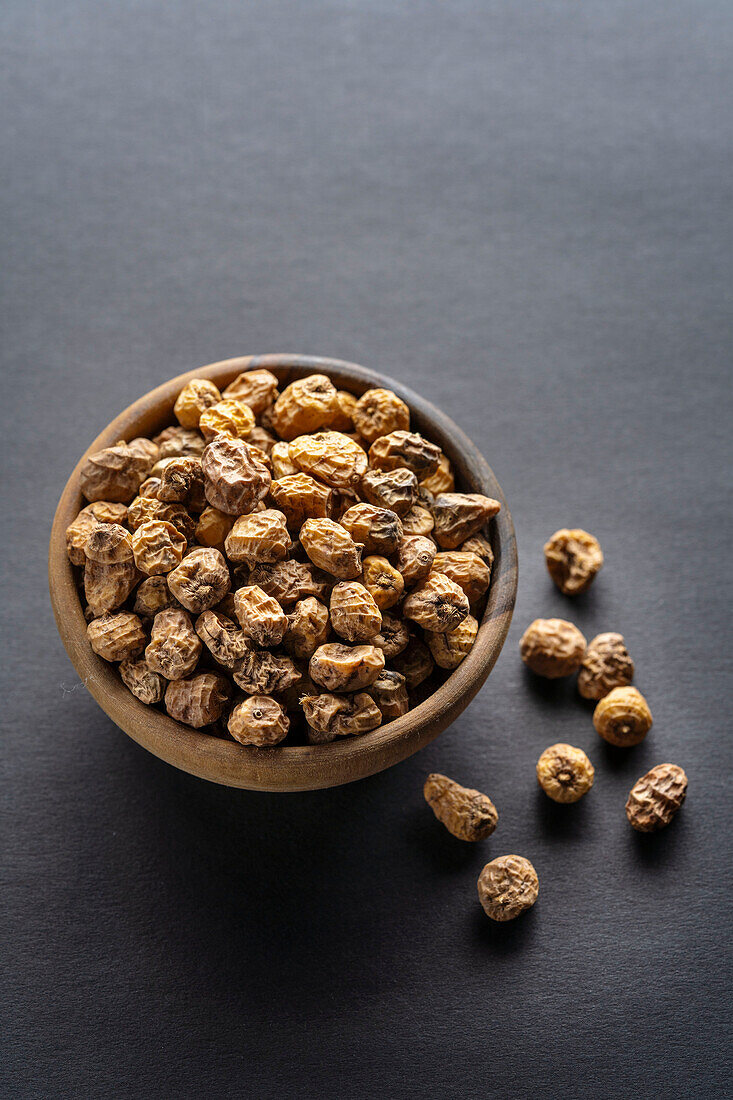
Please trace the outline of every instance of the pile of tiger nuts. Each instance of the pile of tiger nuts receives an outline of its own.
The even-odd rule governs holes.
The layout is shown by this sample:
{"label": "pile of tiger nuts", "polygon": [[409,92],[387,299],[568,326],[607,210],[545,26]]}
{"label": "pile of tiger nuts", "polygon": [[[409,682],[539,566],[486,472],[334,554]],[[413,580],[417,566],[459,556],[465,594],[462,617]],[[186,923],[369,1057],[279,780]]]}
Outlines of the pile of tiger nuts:
{"label": "pile of tiger nuts", "polygon": [[88,502],[66,532],[68,558],[78,569],[92,649],[106,661],[118,663],[122,681],[141,703],[162,706],[176,720],[250,746],[267,747],[304,737],[310,745],[362,734],[406,713],[432,685],[434,670],[455,670],[473,646],[494,556],[485,530],[501,504],[481,494],[456,492],[451,463],[436,444],[410,429],[410,409],[393,391],[374,387],[359,397],[338,389],[322,373],[299,378],[281,391],[275,375],[260,368],[242,373],[222,393],[205,377],[187,382],[174,404],[176,422],[151,439],[124,440],[89,457],[81,472],[81,491]]}
{"label": "pile of tiger nuts", "polygon": [[[635,669],[621,633],[601,633],[589,642],[573,623],[560,619],[538,619],[531,623],[520,640],[521,659],[538,676],[554,679],[577,674],[577,688],[583,698],[597,702],[592,719],[597,732],[608,744],[625,749],[640,744],[652,727],[652,715],[644,696],[631,685]],[[492,834],[498,822],[497,808],[484,793],[463,787],[450,778],[436,773],[428,776],[423,792],[428,805],[450,833],[461,840],[478,841]],[[493,860],[484,867],[478,879],[479,900],[487,915],[496,921],[509,921],[533,906],[538,897],[539,881],[534,866],[522,856],[508,855]],[[636,781],[629,794],[625,809],[629,823],[638,832],[652,833],[667,826],[685,801],[688,779],[682,767],[667,763],[658,765]],[[564,595],[575,595],[587,590],[604,561],[599,542],[586,531],[561,529],[544,546],[546,564],[553,581]],[[575,803],[592,788],[596,770],[584,751],[564,742],[547,747],[536,764],[536,778],[541,789],[556,803]]]}

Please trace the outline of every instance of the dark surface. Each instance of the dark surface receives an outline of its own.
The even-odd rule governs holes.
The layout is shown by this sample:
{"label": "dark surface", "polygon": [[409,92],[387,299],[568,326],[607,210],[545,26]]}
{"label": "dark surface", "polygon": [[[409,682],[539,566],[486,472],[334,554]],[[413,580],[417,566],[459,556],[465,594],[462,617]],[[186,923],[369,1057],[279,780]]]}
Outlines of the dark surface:
{"label": "dark surface", "polygon": [[[7,60],[0,106],[5,143],[2,222],[4,585],[4,915],[8,961],[2,1092],[11,1096],[501,1097],[722,1096],[730,1092],[727,997],[730,957],[729,447],[731,7],[721,2],[462,3],[75,2],[7,0],[1,11]],[[80,450],[121,408],[170,375],[227,355],[292,350],[354,359],[400,378],[446,410],[483,448],[509,498],[519,537],[520,594],[510,639],[485,689],[454,727],[422,753],[379,777],[329,792],[274,797],[220,789],[176,772],[143,752],[109,723],[76,679],[53,626],[44,577],[47,532],[56,499]],[[626,754],[603,748],[572,685],[533,682],[516,656],[522,628],[538,614],[572,617],[587,634],[617,628],[625,634],[656,721],[647,742]],[[422,780],[435,768],[489,791],[501,811],[496,835],[473,848],[450,839],[422,803]],[[490,924],[476,903],[475,880],[485,860],[512,851],[532,858],[542,883],[536,909],[508,927]],[[665,834],[640,838],[627,827],[622,805],[634,779],[662,760],[683,764],[691,780],[687,805]],[[608,562],[590,595],[567,602],[544,575],[541,544],[557,526],[580,524],[599,536]],[[536,789],[533,771],[540,751],[559,739],[587,748],[598,769],[595,788],[581,805],[555,808]]]}

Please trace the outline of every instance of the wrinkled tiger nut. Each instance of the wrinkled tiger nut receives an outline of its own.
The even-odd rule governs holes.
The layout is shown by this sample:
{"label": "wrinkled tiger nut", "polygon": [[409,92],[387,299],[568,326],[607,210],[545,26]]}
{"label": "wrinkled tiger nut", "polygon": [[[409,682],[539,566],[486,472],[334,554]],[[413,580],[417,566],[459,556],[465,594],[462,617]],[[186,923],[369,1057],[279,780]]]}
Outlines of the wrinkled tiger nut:
{"label": "wrinkled tiger nut", "polygon": [[247,405],[251,409],[255,416],[259,416],[276,400],[278,393],[278,380],[272,373],[265,369],[257,369],[241,373],[231,384],[224,389],[223,394],[224,399],[234,399]]}
{"label": "wrinkled tiger nut", "polygon": [[368,640],[382,650],[388,662],[404,651],[411,639],[410,627],[404,620],[395,616],[383,614],[379,632]]}
{"label": "wrinkled tiger nut", "polygon": [[329,608],[331,623],[335,632],[341,637],[350,642],[366,642],[374,638],[382,629],[382,615],[371,593],[359,581],[343,581],[335,585],[331,593]]}
{"label": "wrinkled tiger nut", "polygon": [[287,617],[287,629],[284,640],[285,648],[298,659],[309,659],[320,645],[327,641],[329,634],[329,612],[325,605],[314,597],[307,597],[296,603],[294,609]]}
{"label": "wrinkled tiger nut", "polygon": [[234,682],[248,694],[260,694],[269,695],[282,693],[302,680],[302,673],[289,657],[277,655],[265,650],[249,650],[238,664],[233,673]]}
{"label": "wrinkled tiger nut", "polygon": [[106,614],[93,620],[87,627],[87,637],[94,652],[108,662],[119,662],[138,655],[145,647],[147,639],[140,619],[134,614],[127,612],[122,612],[115,614]]}
{"label": "wrinkled tiger nut", "polygon": [[80,475],[80,489],[89,502],[103,501],[128,504],[134,498],[140,485],[149,473],[149,464],[145,458],[134,451],[124,442],[96,452],[89,457],[82,467]]}
{"label": "wrinkled tiger nut", "polygon": [[365,553],[388,556],[397,550],[403,535],[402,522],[395,512],[366,503],[360,502],[347,509],[342,515],[339,522],[351,535],[355,542],[363,545]]}
{"label": "wrinkled tiger nut", "polygon": [[225,668],[234,669],[243,658],[248,648],[247,637],[238,624],[220,612],[210,609],[203,612],[196,620],[195,631],[216,661]]}
{"label": "wrinkled tiger nut", "polygon": [[347,435],[334,431],[325,431],[310,435],[302,435],[290,442],[289,455],[291,461],[300,471],[321,481],[335,489],[347,489],[359,483],[367,469],[368,461],[366,452]]}
{"label": "wrinkled tiger nut", "polygon": [[381,712],[371,697],[365,693],[359,693],[352,695],[338,695],[330,693],[317,695],[303,696],[301,700],[302,708],[309,727],[307,735],[309,743],[318,744],[330,742],[339,737],[361,735],[378,727],[382,721]]}
{"label": "wrinkled tiger nut", "polygon": [[285,608],[310,595],[323,600],[329,589],[329,585],[317,574],[312,565],[291,559],[286,561],[272,564],[258,564],[249,573],[249,583],[259,585],[267,594],[272,596]]}
{"label": "wrinkled tiger nut", "polygon": [[173,524],[163,521],[149,521],[139,526],[131,538],[136,568],[144,575],[149,576],[168,573],[181,563],[187,544],[185,539]]}
{"label": "wrinkled tiger nut", "polygon": [[434,662],[430,651],[425,643],[415,637],[399,654],[391,659],[394,669],[404,676],[408,690],[413,691],[427,680],[431,675],[434,669]]}
{"label": "wrinkled tiger nut", "polygon": [[329,487],[321,484],[311,477],[301,472],[274,480],[271,484],[270,495],[277,507],[286,517],[287,526],[297,531],[308,518],[326,518],[330,516],[333,493]]}
{"label": "wrinkled tiger nut", "polygon": [[408,406],[392,391],[384,388],[375,388],[365,392],[355,404],[352,414],[353,425],[366,442],[370,444],[380,437],[385,436],[393,432],[410,430],[410,414]]}
{"label": "wrinkled tiger nut", "polygon": [[581,529],[561,529],[553,534],[544,547],[545,559],[551,578],[564,595],[576,595],[586,591],[603,564],[603,556],[598,539]]}
{"label": "wrinkled tiger nut", "polygon": [[480,494],[442,493],[435,497],[432,509],[435,522],[434,536],[441,549],[450,550],[458,548],[465,540],[474,535],[493,517],[501,510],[500,502]]}
{"label": "wrinkled tiger nut", "polygon": [[436,817],[452,835],[461,840],[473,842],[484,839],[493,833],[498,822],[498,811],[489,797],[477,790],[466,788],[441,773],[433,773],[428,776],[424,786],[424,797]]}
{"label": "wrinkled tiger nut", "polygon": [[490,572],[484,561],[474,553],[469,553],[461,551],[443,551],[436,554],[432,566],[432,571],[442,573],[447,576],[462,588],[470,603],[474,603],[482,597],[489,588],[490,578]]}
{"label": "wrinkled tiger nut", "polygon": [[398,430],[379,437],[371,445],[369,451],[369,463],[373,468],[391,470],[404,467],[410,470],[419,478],[427,478],[437,470],[442,452],[437,445],[425,439],[422,435],[404,430]]}
{"label": "wrinkled tiger nut", "polygon": [[635,687],[616,687],[597,703],[593,716],[593,724],[600,736],[610,744],[620,747],[630,747],[639,744],[646,736],[652,725],[652,714],[644,697]]}
{"label": "wrinkled tiger nut", "polygon": [[373,683],[385,665],[384,653],[377,647],[366,644],[350,646],[339,643],[326,643],[318,648],[310,659],[308,672],[313,682],[331,692],[352,692],[361,690]]}
{"label": "wrinkled tiger nut", "polygon": [[635,830],[646,833],[653,832],[668,826],[685,801],[688,784],[687,776],[683,769],[676,765],[667,763],[658,765],[636,781],[629,794],[625,808],[628,821]]}
{"label": "wrinkled tiger nut", "polygon": [[194,534],[196,542],[203,546],[214,547],[223,553],[225,540],[235,522],[235,518],[208,505],[199,515]]}
{"label": "wrinkled tiger nut", "polygon": [[403,610],[404,616],[416,622],[425,630],[440,633],[455,630],[470,613],[469,602],[463,590],[448,577],[441,573],[431,573],[426,580],[405,599]]}
{"label": "wrinkled tiger nut", "polygon": [[[145,470],[146,478],[159,458],[159,448],[152,440],[141,437],[137,437],[128,442],[127,445],[131,451],[139,457],[141,465],[141,469]],[[119,443],[124,444],[125,440],[120,440]]]}
{"label": "wrinkled tiger nut", "polygon": [[466,553],[474,553],[485,562],[490,572],[494,563],[494,554],[490,542],[484,535],[479,534],[471,537],[460,544],[459,551]]}
{"label": "wrinkled tiger nut", "polygon": [[598,700],[607,695],[613,688],[628,686],[633,678],[634,670],[634,663],[629,654],[622,635],[617,633],[603,633],[592,639],[587,648],[582,661],[578,677],[578,691],[584,698]]}
{"label": "wrinkled tiger nut", "polygon": [[120,607],[130,595],[141,577],[133,561],[110,564],[102,564],[87,559],[85,566],[83,582],[86,601],[90,610],[95,617]]}
{"label": "wrinkled tiger nut", "polygon": [[200,457],[183,456],[174,458],[167,462],[160,476],[160,484],[157,490],[157,499],[167,503],[185,504],[191,511],[200,512],[206,507],[206,499],[204,493],[204,480]]}
{"label": "wrinkled tiger nut", "polygon": [[84,548],[85,555],[88,560],[103,565],[119,564],[132,561],[134,555],[132,538],[129,532],[119,524],[111,523],[97,523],[88,536]]}
{"label": "wrinkled tiger nut", "polygon": [[434,529],[435,523],[432,513],[426,508],[416,503],[402,518],[403,530],[405,534],[412,535],[429,536]]}
{"label": "wrinkled tiger nut", "polygon": [[375,555],[370,555],[363,560],[361,582],[371,595],[380,611],[385,611],[398,603],[403,595],[405,583],[401,573],[383,556]]}
{"label": "wrinkled tiger nut", "polygon": [[129,506],[127,518],[127,524],[132,533],[145,522],[154,521],[162,521],[172,523],[189,543],[193,538],[195,527],[195,521],[182,504],[161,502],[157,498],[137,497]]}
{"label": "wrinkled tiger nut", "polygon": [[162,575],[145,578],[138,586],[136,590],[133,611],[143,619],[151,619],[160,611],[172,607],[181,607],[170,592],[166,577]]}
{"label": "wrinkled tiger nut", "polygon": [[286,387],[274,403],[272,423],[279,436],[288,443],[299,435],[316,432],[322,429],[329,428],[342,416],[336,388],[326,375],[314,374],[295,381]]}
{"label": "wrinkled tiger nut", "polygon": [[69,559],[72,564],[78,566],[83,566],[86,560],[85,545],[89,536],[98,523],[121,525],[125,523],[128,511],[126,505],[112,502],[98,501],[89,504],[82,509],[66,530],[66,546]]}
{"label": "wrinkled tiger nut", "polygon": [[362,572],[361,547],[356,544],[350,534],[339,524],[327,518],[306,520],[299,532],[300,543],[311,561],[319,568],[341,579],[352,579],[358,577]]}
{"label": "wrinkled tiger nut", "polygon": [[272,475],[274,479],[278,480],[301,473],[290,459],[290,444],[284,441],[278,441],[272,447],[270,453],[270,458],[272,469]]}
{"label": "wrinkled tiger nut", "polygon": [[123,682],[134,696],[141,702],[147,705],[152,705],[161,702],[165,692],[166,682],[164,678],[151,670],[144,659],[128,659],[122,661],[119,667],[120,676]]}
{"label": "wrinkled tiger nut", "polygon": [[227,399],[213,405],[205,410],[201,415],[199,423],[199,429],[207,442],[211,442],[217,435],[223,434],[233,438],[247,438],[255,425],[255,419],[253,411],[244,403],[234,399]]}
{"label": "wrinkled tiger nut", "polygon": [[416,504],[418,497],[418,482],[415,473],[405,467],[393,470],[369,469],[361,479],[361,492],[369,503],[392,510],[402,518]]}
{"label": "wrinkled tiger nut", "polygon": [[257,585],[249,585],[237,589],[234,594],[234,604],[237,618],[244,635],[257,645],[265,647],[278,645],[283,639],[289,622],[279,602]]}
{"label": "wrinkled tiger nut", "polygon": [[235,740],[241,744],[262,747],[275,745],[282,741],[288,733],[290,722],[282,706],[274,699],[265,695],[257,694],[245,699],[234,707],[228,719],[228,731]]}
{"label": "wrinkled tiger nut", "polygon": [[169,608],[156,613],[152,626],[150,642],[145,650],[145,659],[151,671],[160,674],[168,680],[178,680],[190,674],[196,668],[202,649],[202,644],[195,631],[190,617],[186,611],[174,608]]}
{"label": "wrinkled tiger nut", "polygon": [[339,411],[332,421],[331,426],[334,430],[346,433],[353,433],[354,429],[353,417],[353,413],[357,403],[357,398],[352,394],[347,391],[337,390],[337,399]]}
{"label": "wrinkled tiger nut", "polygon": [[548,678],[557,678],[570,675],[579,669],[586,647],[586,640],[578,628],[572,623],[559,619],[537,619],[530,624],[520,640],[520,655],[525,664],[536,674]]}
{"label": "wrinkled tiger nut", "polygon": [[225,541],[225,553],[232,562],[273,563],[285,559],[291,546],[285,515],[280,510],[266,509],[262,511],[239,517],[235,522]]}
{"label": "wrinkled tiger nut", "polygon": [[189,611],[197,614],[216,605],[230,589],[230,573],[223,555],[214,548],[206,547],[195,549],[186,555],[178,566],[168,574],[168,582],[171,592],[181,605]]}
{"label": "wrinkled tiger nut", "polygon": [[186,428],[179,426],[174,426],[166,429],[153,439],[159,447],[159,460],[182,456],[201,456],[205,447],[205,441],[199,430]]}
{"label": "wrinkled tiger nut", "polygon": [[449,460],[445,454],[441,454],[437,469],[430,475],[426,478],[421,479],[420,484],[420,488],[427,491],[435,496],[441,493],[452,493],[455,489],[455,480],[452,468]]}
{"label": "wrinkled tiger nut", "polygon": [[257,504],[267,495],[271,481],[270,471],[252,447],[242,440],[224,435],[220,435],[207,445],[201,460],[205,483],[205,493],[208,503],[222,512],[237,516],[252,512]]}
{"label": "wrinkled tiger nut", "polygon": [[529,860],[517,855],[506,855],[493,860],[484,867],[478,879],[478,892],[479,900],[486,914],[493,920],[502,922],[514,919],[534,905],[539,894],[539,881],[535,869]]}
{"label": "wrinkled tiger nut", "polygon": [[405,677],[399,673],[384,669],[371,684],[365,689],[377,705],[382,715],[383,720],[390,721],[402,716],[409,710],[409,701]]}
{"label": "wrinkled tiger nut", "polygon": [[430,538],[419,535],[404,535],[397,548],[395,559],[395,566],[402,575],[406,586],[411,588],[427,577],[431,570],[436,554],[436,546]]}
{"label": "wrinkled tiger nut", "polygon": [[536,768],[538,782],[543,791],[554,801],[560,803],[575,803],[593,787],[594,775],[594,767],[585,753],[580,749],[564,743],[558,743],[547,748],[540,756]]}
{"label": "wrinkled tiger nut", "polygon": [[425,639],[435,662],[439,667],[450,670],[457,668],[472,649],[478,632],[478,621],[469,614],[459,625],[452,630],[444,632],[425,631]]}
{"label": "wrinkled tiger nut", "polygon": [[223,676],[210,672],[205,672],[192,677],[170,682],[165,693],[165,706],[170,717],[194,728],[200,728],[216,721],[222,714],[231,696],[231,691],[228,681]]}
{"label": "wrinkled tiger nut", "polygon": [[197,428],[202,414],[205,410],[218,403],[221,399],[221,394],[215,384],[207,379],[193,379],[182,388],[174,405],[174,413],[180,424],[185,428]]}

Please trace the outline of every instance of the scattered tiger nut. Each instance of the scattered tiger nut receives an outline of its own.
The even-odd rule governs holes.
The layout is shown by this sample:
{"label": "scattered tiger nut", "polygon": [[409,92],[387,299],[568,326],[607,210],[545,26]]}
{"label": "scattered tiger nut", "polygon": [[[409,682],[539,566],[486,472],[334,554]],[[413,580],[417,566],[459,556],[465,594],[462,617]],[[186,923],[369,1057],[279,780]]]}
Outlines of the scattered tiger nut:
{"label": "scattered tiger nut", "polygon": [[229,716],[227,728],[232,737],[241,744],[262,747],[276,745],[286,737],[289,729],[290,721],[282,706],[274,699],[267,695],[256,694],[245,699],[236,705]]}
{"label": "scattered tiger nut", "polygon": [[457,548],[470,537],[478,533],[492,517],[498,514],[501,507],[500,502],[481,494],[441,493],[435,497],[432,509],[435,522],[434,536],[441,549],[452,550]]}
{"label": "scattered tiger nut", "polygon": [[230,589],[230,573],[223,555],[214,548],[206,547],[195,549],[186,555],[178,566],[168,574],[168,582],[170,590],[179,603],[189,611],[197,614],[216,605]]}
{"label": "scattered tiger nut", "polygon": [[225,540],[225,554],[232,562],[271,563],[284,560],[292,546],[285,515],[277,509],[266,509],[259,512],[241,516],[235,521],[230,532]]}
{"label": "scattered tiger nut", "polygon": [[384,611],[396,605],[402,597],[405,585],[404,579],[401,574],[385,557],[377,555],[370,555],[363,560],[361,582],[371,595],[380,611]]}
{"label": "scattered tiger nut", "polygon": [[234,594],[234,604],[237,618],[244,635],[257,645],[263,647],[278,645],[284,637],[288,624],[287,617],[279,602],[257,585],[249,585],[237,589]]}
{"label": "scattered tiger nut", "polygon": [[377,554],[388,556],[397,550],[403,535],[402,521],[395,512],[366,503],[360,502],[347,509],[340,518],[339,522],[351,535],[355,542],[363,545],[365,554]]}
{"label": "scattered tiger nut", "polygon": [[297,601],[293,610],[287,617],[287,629],[284,640],[285,648],[297,658],[305,660],[310,658],[316,650],[327,641],[330,632],[329,615],[327,607],[313,596]]}
{"label": "scattered tiger nut", "polygon": [[578,691],[584,698],[598,700],[607,695],[613,688],[628,686],[633,678],[634,672],[634,663],[629,654],[622,635],[617,633],[603,633],[592,639],[587,648],[583,658],[578,676]]}
{"label": "scattered tiger nut", "polygon": [[494,553],[489,540],[483,535],[479,534],[471,537],[460,544],[459,551],[467,553],[474,553],[482,559],[491,572],[494,562]]}
{"label": "scattered tiger nut", "polygon": [[625,808],[628,821],[635,830],[646,833],[656,831],[667,826],[685,801],[688,784],[687,776],[683,769],[675,764],[659,764],[635,782],[629,794]]}
{"label": "scattered tiger nut", "polygon": [[610,744],[620,747],[632,747],[644,740],[652,725],[652,714],[644,697],[635,687],[616,687],[597,703],[593,716],[593,724],[600,736]]}
{"label": "scattered tiger nut", "polygon": [[180,424],[185,428],[197,428],[202,414],[205,410],[218,403],[221,399],[221,394],[215,384],[207,379],[193,379],[182,388],[174,405],[174,413]]}
{"label": "scattered tiger nut", "polygon": [[398,672],[383,669],[372,683],[365,689],[377,705],[382,715],[383,721],[391,721],[405,714],[409,709],[409,701],[405,677]]}
{"label": "scattered tiger nut", "polygon": [[435,662],[439,667],[452,670],[458,667],[473,648],[478,631],[478,622],[470,613],[452,630],[443,632],[425,631],[425,639]]}
{"label": "scattered tiger nut", "polygon": [[90,622],[87,628],[87,637],[94,652],[108,662],[119,662],[139,654],[145,647],[147,639],[140,619],[134,614],[127,612],[122,612],[115,614],[106,614]]}
{"label": "scattered tiger nut", "polygon": [[[137,437],[128,442],[127,445],[132,452],[137,455],[140,461],[140,468],[145,471],[144,475],[146,478],[151,471],[153,466],[159,459],[159,448],[152,440],[141,437]],[[119,443],[124,444],[125,440],[120,440]]]}
{"label": "scattered tiger nut", "polygon": [[162,701],[165,692],[166,682],[164,678],[151,670],[144,659],[135,659],[129,658],[122,661],[119,667],[120,676],[123,682],[134,696],[141,702],[147,705],[153,705]]}
{"label": "scattered tiger nut", "polygon": [[82,467],[80,475],[80,488],[85,498],[90,502],[102,501],[127,504],[134,499],[140,485],[149,473],[149,462],[123,442],[103,449],[89,456]]}
{"label": "scattered tiger nut", "polygon": [[404,616],[416,622],[425,630],[441,633],[456,629],[470,613],[469,601],[463,591],[453,580],[441,573],[431,573],[426,580],[405,599],[403,609]]}
{"label": "scattered tiger nut", "polygon": [[338,737],[361,735],[378,727],[382,721],[381,712],[371,697],[365,693],[357,693],[353,695],[338,695],[330,693],[302,696],[301,703],[308,726],[307,738],[310,744],[319,744],[333,741]]}
{"label": "scattered tiger nut", "polygon": [[558,678],[570,675],[579,669],[586,647],[586,639],[575,625],[567,621],[559,619],[537,619],[530,624],[520,640],[520,654],[523,661],[535,674],[548,678]]}
{"label": "scattered tiger nut", "polygon": [[473,842],[484,839],[493,833],[498,822],[498,812],[490,798],[477,790],[466,788],[441,773],[430,773],[424,785],[424,797],[436,817],[453,836],[461,840]]}
{"label": "scattered tiger nut", "polygon": [[354,579],[362,573],[361,547],[356,544],[350,534],[339,524],[327,518],[320,519],[307,519],[301,528],[299,536],[301,545],[310,559],[316,566],[341,579]]}
{"label": "scattered tiger nut", "polygon": [[141,573],[147,576],[169,573],[181,563],[187,546],[186,540],[172,523],[162,521],[150,521],[140,525],[133,534],[131,542],[136,566]]}
{"label": "scattered tiger nut", "polygon": [[470,553],[462,551],[443,551],[435,554],[432,566],[432,571],[442,573],[459,585],[472,604],[479,600],[488,590],[490,582],[490,572],[484,561],[474,553]]}
{"label": "scattered tiger nut", "polygon": [[564,595],[577,595],[587,590],[603,564],[603,555],[598,539],[582,529],[561,529],[553,534],[544,547],[545,558],[548,570],[553,581]]}
{"label": "scattered tiger nut", "polygon": [[205,482],[205,493],[208,503],[222,512],[237,516],[252,512],[257,504],[266,496],[270,488],[271,476],[269,469],[259,457],[255,449],[242,440],[219,434],[204,450],[201,461]]}
{"label": "scattered tiger nut", "polygon": [[127,526],[133,532],[144,523],[155,520],[172,523],[189,543],[193,538],[195,527],[195,521],[181,504],[161,502],[157,498],[137,497],[129,506],[127,518]]}
{"label": "scattered tiger nut", "polygon": [[431,570],[436,554],[436,545],[430,538],[419,535],[403,535],[397,548],[395,559],[395,566],[401,574],[407,587],[413,587],[427,577]]}
{"label": "scattered tiger nut", "polygon": [[274,480],[271,484],[270,495],[277,507],[285,515],[288,528],[298,530],[308,518],[328,518],[331,513],[333,491],[327,486],[321,484],[311,477],[302,473],[297,473]]}
{"label": "scattered tiger nut", "polygon": [[355,404],[352,414],[353,425],[365,441],[370,444],[379,438],[395,431],[408,431],[410,426],[410,414],[408,406],[392,391],[384,388],[375,388],[365,392]]}
{"label": "scattered tiger nut", "polygon": [[195,631],[214,658],[217,663],[228,669],[234,669],[243,658],[249,646],[246,636],[237,623],[220,612],[210,609],[199,614],[195,624]]}
{"label": "scattered tiger nut", "polygon": [[289,455],[291,461],[300,471],[321,481],[335,489],[347,489],[359,483],[367,470],[368,460],[366,452],[347,435],[334,431],[325,431],[310,435],[302,435],[290,442]]}
{"label": "scattered tiger nut", "polygon": [[493,860],[484,867],[478,879],[478,892],[479,900],[486,914],[493,920],[502,922],[514,919],[534,905],[539,894],[539,881],[535,869],[529,860],[517,855],[506,855]]}
{"label": "scattered tiger nut", "polygon": [[374,681],[385,666],[384,654],[378,647],[367,644],[348,646],[341,643],[326,643],[318,648],[310,659],[308,672],[313,682],[331,692],[351,692],[363,690]]}
{"label": "scattered tiger nut", "polygon": [[194,728],[201,728],[215,722],[222,714],[231,696],[230,684],[223,676],[210,672],[204,672],[186,679],[177,680],[169,683],[165,693],[165,706],[170,717]]}
{"label": "scattered tiger nut", "polygon": [[541,755],[536,766],[538,783],[545,793],[554,801],[560,803],[573,803],[577,801],[591,789],[594,779],[594,767],[584,751],[568,744],[560,743],[548,747]]}
{"label": "scattered tiger nut", "polygon": [[226,399],[206,409],[201,415],[198,427],[208,444],[219,434],[223,434],[233,438],[247,439],[255,425],[254,413],[248,405],[236,399]]}
{"label": "scattered tiger nut", "polygon": [[272,425],[283,440],[291,441],[299,435],[316,432],[321,429],[330,428],[342,415],[336,388],[326,375],[314,374],[295,381],[286,387],[274,403]]}
{"label": "scattered tiger nut", "polygon": [[416,504],[418,497],[418,483],[416,475],[410,469],[400,468],[392,470],[368,469],[361,479],[361,492],[369,503],[392,510],[402,518]]}
{"label": "scattered tiger nut", "polygon": [[342,581],[335,585],[331,593],[329,610],[332,627],[339,636],[349,642],[370,642],[382,629],[382,616],[379,608],[371,593],[359,581]]}
{"label": "scattered tiger nut", "polygon": [[174,608],[168,608],[157,613],[153,621],[150,642],[145,650],[145,659],[150,669],[169,680],[181,679],[193,672],[198,662],[202,649],[202,644],[195,631],[190,617],[186,611]]}

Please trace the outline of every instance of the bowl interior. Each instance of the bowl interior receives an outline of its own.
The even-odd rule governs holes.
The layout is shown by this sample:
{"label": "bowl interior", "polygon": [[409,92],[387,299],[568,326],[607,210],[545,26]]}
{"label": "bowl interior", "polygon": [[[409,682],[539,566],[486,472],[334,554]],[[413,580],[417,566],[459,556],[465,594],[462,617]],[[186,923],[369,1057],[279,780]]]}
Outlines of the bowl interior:
{"label": "bowl interior", "polygon": [[[84,684],[112,720],[141,745],[169,763],[202,778],[237,787],[275,791],[313,789],[341,784],[380,771],[423,747],[449,725],[473,698],[495,663],[508,631],[516,595],[517,563],[513,523],[500,487],[480,452],[452,421],[428,402],[394,380],[351,363],[308,356],[270,355],[226,360],[180,375],[142,397],[115,419],[88,448],[74,470],[62,494],[54,520],[49,553],[49,578],[52,603],[61,638]],[[122,439],[153,435],[174,421],[173,406],[179,390],[192,377],[207,377],[223,388],[243,370],[270,369],[284,386],[298,377],[318,372],[327,374],[337,386],[359,395],[375,385],[393,389],[410,406],[412,427],[438,444],[453,464],[458,488],[485,494],[501,501],[502,510],[489,525],[495,558],[490,589],[474,647],[458,668],[430,696],[405,715],[359,737],[317,746],[281,746],[265,749],[247,747],[179,724],[163,713],[140,703],[122,683],[116,669],[94,654],[87,640],[85,621],[73,569],[66,556],[65,531],[84,503],[79,487],[79,472],[88,454]]]}

